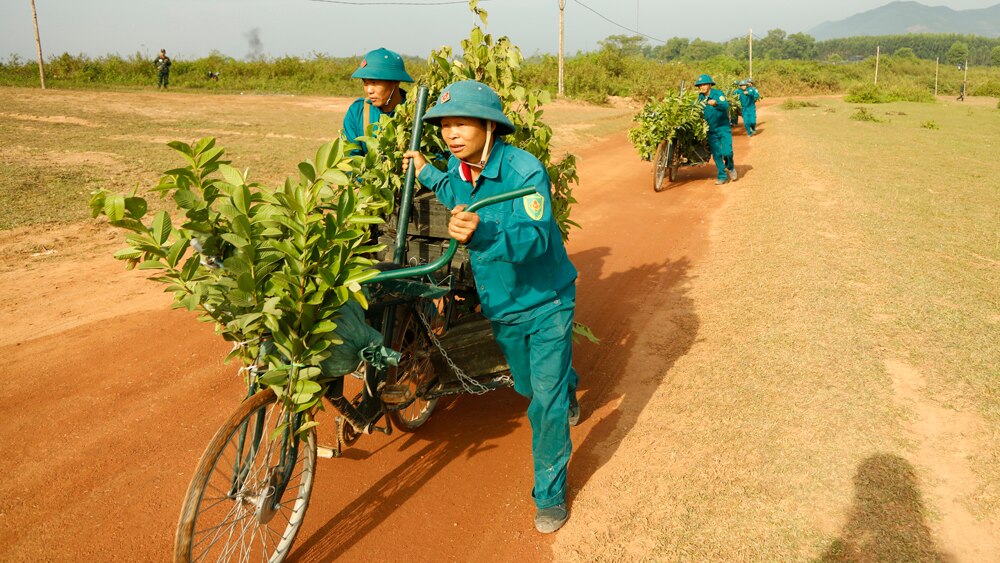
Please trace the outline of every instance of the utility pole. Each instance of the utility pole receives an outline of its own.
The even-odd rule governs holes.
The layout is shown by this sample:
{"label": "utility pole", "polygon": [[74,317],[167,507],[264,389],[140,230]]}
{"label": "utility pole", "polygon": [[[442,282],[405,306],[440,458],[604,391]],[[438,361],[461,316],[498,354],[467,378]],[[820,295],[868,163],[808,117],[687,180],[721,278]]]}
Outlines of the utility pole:
{"label": "utility pole", "polygon": [[934,92],[935,98],[938,94],[938,90],[939,68],[939,57],[936,58],[935,79],[935,87]]}
{"label": "utility pole", "polygon": [[557,95],[560,97],[564,96],[564,18],[565,0],[559,0],[560,17],[559,18],[559,42],[558,65],[558,91]]}
{"label": "utility pole", "polygon": [[43,57],[38,26],[36,9],[34,0],[31,0],[31,4],[34,24],[35,37],[36,41],[40,78],[41,88],[45,89],[44,71],[43,64]]}
{"label": "utility pole", "polygon": [[749,33],[749,78],[753,78],[753,50],[752,46],[753,42],[753,35],[752,28],[750,28]]}
{"label": "utility pole", "polygon": [[875,74],[874,79],[874,83],[877,87],[878,72],[879,66],[880,50],[880,46],[877,46],[876,57]]}
{"label": "utility pole", "polygon": [[962,84],[961,89],[961,100],[964,101],[965,96],[967,87],[968,65],[968,59],[966,59],[964,65],[964,75]]}

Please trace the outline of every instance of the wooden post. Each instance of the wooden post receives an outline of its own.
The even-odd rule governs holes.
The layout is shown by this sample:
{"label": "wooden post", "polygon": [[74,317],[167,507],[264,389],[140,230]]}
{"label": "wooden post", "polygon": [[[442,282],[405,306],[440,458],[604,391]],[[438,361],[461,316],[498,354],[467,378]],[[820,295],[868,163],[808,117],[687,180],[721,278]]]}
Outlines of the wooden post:
{"label": "wooden post", "polygon": [[35,35],[38,58],[41,88],[45,90],[43,55],[40,41],[40,37],[37,19],[37,14],[34,0],[31,0],[31,4],[33,17]]}
{"label": "wooden post", "polygon": [[939,57],[936,58],[935,81],[935,85],[934,92],[935,98],[938,94],[938,90],[939,68]]}
{"label": "wooden post", "polygon": [[749,78],[753,78],[753,48],[752,50],[753,37],[752,28],[750,28],[749,33]]}
{"label": "wooden post", "polygon": [[962,86],[962,92],[963,100],[964,102],[964,97],[967,91],[967,87],[968,65],[968,59],[966,59],[964,66],[964,74]]}
{"label": "wooden post", "polygon": [[557,95],[560,97],[564,96],[564,18],[565,0],[559,0],[560,17],[559,18],[559,42],[558,65],[558,91]]}
{"label": "wooden post", "polygon": [[878,72],[879,66],[880,50],[880,46],[877,46],[876,57],[875,74],[874,79],[874,83],[877,87]]}

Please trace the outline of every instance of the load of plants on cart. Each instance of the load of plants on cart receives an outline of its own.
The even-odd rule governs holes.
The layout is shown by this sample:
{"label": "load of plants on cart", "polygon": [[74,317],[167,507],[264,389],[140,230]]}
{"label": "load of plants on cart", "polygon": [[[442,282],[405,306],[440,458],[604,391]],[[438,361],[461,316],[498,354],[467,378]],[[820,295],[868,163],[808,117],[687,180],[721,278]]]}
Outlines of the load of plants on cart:
{"label": "load of plants on cart", "polygon": [[704,103],[698,101],[698,94],[692,90],[679,94],[668,90],[665,97],[659,100],[651,100],[638,112],[634,119],[638,124],[628,132],[629,140],[637,150],[642,160],[652,160],[660,143],[673,139],[681,153],[702,152],[705,145],[708,127],[703,117]]}
{"label": "load of plants on cart", "polygon": [[[96,191],[90,201],[93,214],[126,231],[125,247],[114,254],[129,267],[148,271],[173,294],[173,307],[201,312],[200,320],[214,323],[217,333],[235,346],[227,359],[239,359],[248,383],[271,388],[289,409],[308,415],[319,404],[328,382],[353,370],[363,360],[393,361],[393,354],[381,347],[381,336],[363,322],[363,310],[368,304],[363,282],[378,273],[371,268],[381,247],[370,243],[373,229],[394,212],[403,181],[402,161],[413,127],[416,96],[409,96],[391,118],[385,117],[367,132],[368,155],[351,156],[352,143],[338,139],[320,147],[314,157],[298,163],[298,175],[275,187],[260,185],[226,159],[225,150],[209,137],[190,144],[177,141],[169,143],[184,164],[165,172],[151,192],[172,201],[175,211],[150,214],[145,195]],[[572,184],[578,181],[575,158],[568,154],[555,163],[549,150],[553,130],[542,121],[541,105],[549,100],[547,92],[526,90],[517,76],[523,57],[506,36],[495,40],[476,24],[456,57],[448,46],[430,54],[428,72],[416,81],[429,87],[432,101],[451,82],[472,78],[495,88],[517,130],[505,140],[535,155],[548,168],[553,190],[553,211],[565,238],[576,224],[569,217],[573,205]],[[426,154],[447,154],[447,149],[432,127],[422,134],[421,149]],[[487,14],[472,0],[468,5],[485,27]],[[310,421],[300,427],[303,432],[315,424]],[[591,336],[583,326],[579,333]]]}

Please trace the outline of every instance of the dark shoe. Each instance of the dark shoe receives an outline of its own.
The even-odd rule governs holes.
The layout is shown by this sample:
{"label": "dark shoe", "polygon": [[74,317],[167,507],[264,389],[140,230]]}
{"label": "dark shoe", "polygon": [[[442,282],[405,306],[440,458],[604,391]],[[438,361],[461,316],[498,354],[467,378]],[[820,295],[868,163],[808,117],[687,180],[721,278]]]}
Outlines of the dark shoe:
{"label": "dark shoe", "polygon": [[580,407],[577,399],[575,393],[570,394],[569,415],[568,417],[570,426],[575,426],[579,423],[580,417]]}
{"label": "dark shoe", "polygon": [[535,525],[537,530],[544,534],[552,533],[561,528],[568,518],[568,513],[566,504],[564,502],[555,506],[538,510],[535,519]]}

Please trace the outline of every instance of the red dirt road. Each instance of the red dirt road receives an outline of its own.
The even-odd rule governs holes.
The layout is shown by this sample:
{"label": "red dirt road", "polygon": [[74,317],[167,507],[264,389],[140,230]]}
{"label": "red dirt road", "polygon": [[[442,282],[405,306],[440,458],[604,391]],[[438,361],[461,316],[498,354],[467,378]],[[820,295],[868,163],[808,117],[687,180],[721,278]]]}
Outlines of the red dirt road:
{"label": "red dirt road", "polygon": [[[76,225],[43,233],[57,244],[58,253],[0,265],[0,351],[7,380],[0,388],[0,475],[0,560],[149,561],[169,559],[179,505],[197,460],[214,431],[240,400],[242,391],[233,367],[220,364],[229,347],[189,314],[169,310],[169,297],[110,257],[117,236],[92,225]],[[291,559],[299,561],[358,560],[551,560],[551,538],[538,535],[532,526],[530,431],[525,415],[526,401],[508,389],[481,396],[442,401],[430,421],[416,433],[366,436],[340,460],[320,460],[312,503]],[[634,424],[615,409],[624,401],[641,407],[655,386],[646,374],[662,374],[693,342],[698,326],[684,291],[692,265],[707,251],[710,215],[740,183],[717,189],[712,166],[682,170],[680,182],[660,194],[651,189],[651,165],[640,161],[622,134],[582,149],[574,217],[584,228],[571,234],[570,255],[581,273],[577,318],[592,327],[603,343],[577,347],[575,363],[581,375],[582,423],[573,430],[575,450],[570,469],[570,499],[615,452],[615,444]],[[751,174],[748,141],[741,133],[735,137],[738,171]],[[653,312],[675,310],[677,323],[652,323]],[[332,422],[326,418],[321,428],[321,442],[332,443]],[[0,233],[0,246],[18,245],[19,234]],[[638,333],[657,346],[636,347]]]}

